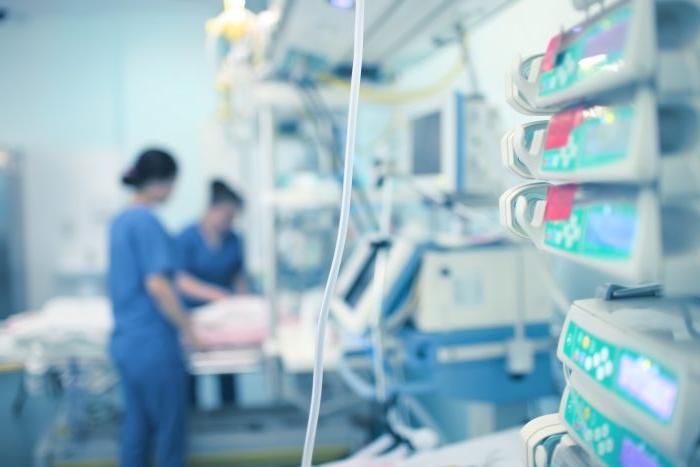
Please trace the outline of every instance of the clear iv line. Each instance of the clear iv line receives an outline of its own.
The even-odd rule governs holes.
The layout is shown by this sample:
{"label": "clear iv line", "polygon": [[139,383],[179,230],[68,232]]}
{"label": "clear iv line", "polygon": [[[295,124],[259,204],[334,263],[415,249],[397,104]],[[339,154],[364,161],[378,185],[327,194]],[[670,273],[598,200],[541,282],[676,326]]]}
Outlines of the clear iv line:
{"label": "clear iv line", "polygon": [[334,293],[345,246],[347,234],[352,191],[353,167],[355,147],[355,140],[363,55],[364,11],[364,0],[355,0],[354,49],[348,117],[344,167],[343,186],[341,199],[340,216],[335,248],[331,266],[323,297],[316,335],[312,390],[311,401],[301,467],[311,467],[317,431],[322,392],[324,347],[330,301]]}

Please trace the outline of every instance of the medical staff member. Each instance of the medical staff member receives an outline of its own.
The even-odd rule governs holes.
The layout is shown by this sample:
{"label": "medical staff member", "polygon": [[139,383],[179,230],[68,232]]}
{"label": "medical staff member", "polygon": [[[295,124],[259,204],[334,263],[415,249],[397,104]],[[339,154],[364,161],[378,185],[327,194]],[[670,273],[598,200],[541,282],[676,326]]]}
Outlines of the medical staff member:
{"label": "medical staff member", "polygon": [[190,307],[195,307],[230,296],[234,293],[248,293],[248,284],[246,278],[243,241],[231,228],[243,206],[243,199],[239,194],[222,181],[216,180],[211,183],[209,206],[201,220],[186,228],[178,237],[177,244],[180,270],[177,279],[177,283],[186,304]]}
{"label": "medical staff member", "polygon": [[171,467],[184,466],[186,453],[186,425],[187,379],[181,339],[196,344],[188,316],[183,308],[175,287],[176,258],[172,240],[153,212],[154,208],[168,199],[172,191],[177,172],[176,162],[170,154],[160,149],[152,149],[142,152],[134,165],[121,180],[134,191],[133,201],[111,222],[110,234],[109,287],[114,317],[114,330],[110,345],[110,352],[119,374],[124,403],[119,464],[124,467],[137,467],[150,465],[151,447],[155,448],[157,465]]}

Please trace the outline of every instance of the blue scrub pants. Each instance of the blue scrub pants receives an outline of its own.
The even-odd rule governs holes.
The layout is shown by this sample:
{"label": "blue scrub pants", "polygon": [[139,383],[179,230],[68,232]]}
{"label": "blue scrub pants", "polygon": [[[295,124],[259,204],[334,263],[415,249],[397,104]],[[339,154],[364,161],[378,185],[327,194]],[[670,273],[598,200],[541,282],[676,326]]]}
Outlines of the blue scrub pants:
{"label": "blue scrub pants", "polygon": [[160,467],[183,467],[186,462],[186,446],[187,374],[178,344],[167,342],[157,342],[161,339],[150,339],[145,342],[140,339],[139,345],[131,345],[127,342],[113,342],[112,353],[120,376],[124,410],[122,424],[120,452],[120,466],[125,467],[145,467],[149,465],[153,448],[156,455],[156,464]]}

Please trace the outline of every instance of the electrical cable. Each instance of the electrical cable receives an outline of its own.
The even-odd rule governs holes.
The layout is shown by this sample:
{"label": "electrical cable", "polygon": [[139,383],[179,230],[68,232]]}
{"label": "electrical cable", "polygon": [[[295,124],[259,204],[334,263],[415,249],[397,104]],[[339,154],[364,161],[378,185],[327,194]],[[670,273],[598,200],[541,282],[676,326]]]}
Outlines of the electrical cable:
{"label": "electrical cable", "polygon": [[341,357],[338,362],[337,367],[338,372],[346,385],[357,395],[363,399],[368,400],[376,400],[377,386],[366,380],[351,368],[345,357]]}
{"label": "electrical cable", "polygon": [[487,227],[493,223],[491,230],[487,228],[483,230],[487,233],[481,235],[480,238],[472,238],[474,244],[489,243],[505,239],[505,233],[499,224],[487,215],[473,208],[461,203],[457,203],[450,207],[448,201],[448,194],[444,193],[432,194],[434,193],[427,193],[410,177],[393,177],[404,182],[407,187],[421,198],[421,200],[434,206],[446,209],[454,217],[461,220],[472,222],[480,222]]}
{"label": "electrical cable", "polygon": [[[364,210],[367,217],[373,229],[378,228],[378,223],[373,209],[372,204],[366,191],[361,185],[353,185],[354,194],[356,194],[360,205]],[[316,101],[318,107],[325,112],[325,114],[334,129],[338,127],[335,116],[331,111],[316,83],[314,82],[310,90],[310,97]],[[334,153],[339,160],[337,153]]]}
{"label": "electrical cable", "polygon": [[312,97],[309,93],[308,89],[302,86],[299,86],[301,100],[305,111],[312,122],[316,137],[320,145],[322,145],[325,151],[329,153],[334,172],[335,171],[339,171],[343,164],[339,164],[335,153],[334,142],[329,142],[325,136],[326,131],[321,126],[321,118],[317,118],[316,116],[319,112]]}
{"label": "electrical cable", "polygon": [[[336,149],[332,143],[327,143],[324,139],[324,132],[320,125],[320,119],[313,116],[317,114],[318,109],[314,108],[313,98],[307,92],[303,87],[300,87],[302,104],[304,108],[311,120],[315,135],[315,142],[319,147],[319,152],[327,153],[330,157],[333,172],[339,172],[342,165],[342,160],[337,155]],[[368,221],[359,216],[359,212],[355,210],[351,210],[350,214],[353,218],[359,231],[363,231],[367,222],[372,222],[372,218]]]}
{"label": "electrical cable", "polygon": [[[324,147],[326,152],[330,155],[334,171],[340,172],[342,165],[342,160],[336,148],[340,145],[336,140],[335,135],[338,126],[332,113],[323,100],[320,93],[317,88],[311,86],[307,83],[303,83],[298,85],[303,106],[312,121],[317,138]],[[362,232],[376,229],[377,222],[368,197],[364,190],[360,187],[355,185],[353,188],[353,194],[357,196],[357,201],[358,205],[361,209],[363,216],[359,216],[360,210],[353,210],[351,213],[355,219],[358,225],[358,230]],[[329,133],[327,125],[323,125],[326,131],[322,131],[321,125],[321,121],[331,124]],[[324,132],[329,134],[324,138]],[[314,92],[318,97],[314,96]],[[370,227],[366,227],[369,223]],[[319,114],[321,118],[317,117]]]}
{"label": "electrical cable", "polygon": [[[314,108],[317,114],[323,114],[331,126],[331,134],[328,139],[335,138],[335,130],[338,126],[335,117],[328,106],[317,86],[312,82],[310,86],[302,89],[309,102]],[[353,193],[357,196],[359,204],[362,208],[366,217],[371,225],[371,229],[378,229],[378,222],[375,215],[368,195],[362,186],[353,185]],[[339,165],[343,165],[338,153],[335,149],[335,145],[330,143],[329,151]]]}
{"label": "electrical cable", "polygon": [[570,380],[570,375],[571,371],[570,370],[563,362],[561,366],[563,374],[566,386],[569,386]]}
{"label": "electrical cable", "polygon": [[[361,95],[364,99],[387,104],[392,104],[403,103],[431,97],[442,92],[453,84],[463,71],[463,61],[461,57],[457,57],[452,67],[448,70],[446,74],[438,79],[433,83],[422,88],[412,90],[400,91],[396,91],[384,90],[380,88],[365,86],[361,91]],[[323,73],[319,75],[319,81],[338,87],[347,87],[347,81],[335,77],[329,74]]]}
{"label": "electrical cable", "polygon": [[[373,366],[376,388],[377,402],[384,403],[387,399],[387,377],[384,365],[384,345],[382,335],[382,320],[384,308],[384,294],[387,271],[388,252],[386,247],[380,247],[376,259],[374,273],[376,306],[375,313],[371,323],[371,337],[373,349]],[[391,180],[384,178],[382,189],[382,214],[380,224],[380,234],[381,240],[388,240],[391,231],[392,203],[392,185]]]}
{"label": "electrical cable", "polygon": [[347,234],[352,191],[353,168],[358,110],[363,56],[364,8],[365,0],[355,0],[354,52],[349,103],[345,152],[343,187],[341,201],[339,222],[336,245],[322,302],[316,335],[311,401],[302,459],[302,467],[311,467],[316,438],[322,393],[324,348],[330,301],[335,292],[335,288],[344,251]]}
{"label": "electrical cable", "polygon": [[400,397],[400,402],[409,410],[419,423],[435,432],[440,440],[448,439],[445,434],[435,419],[425,407],[413,396],[408,395]]}
{"label": "electrical cable", "polygon": [[469,89],[471,87],[471,93],[477,95],[481,95],[481,90],[475,68],[472,63],[470,50],[468,41],[467,32],[461,23],[457,23],[456,30],[458,37],[459,46],[467,77],[467,92],[470,92]]}
{"label": "electrical cable", "polygon": [[373,349],[372,354],[373,366],[376,389],[376,398],[378,402],[383,403],[387,400],[387,379],[384,367],[384,354],[381,323],[382,321],[384,291],[386,278],[387,260],[387,252],[385,248],[377,252],[377,258],[375,263],[374,278],[376,283],[375,287],[375,291],[377,303],[374,316],[371,323],[371,340]]}

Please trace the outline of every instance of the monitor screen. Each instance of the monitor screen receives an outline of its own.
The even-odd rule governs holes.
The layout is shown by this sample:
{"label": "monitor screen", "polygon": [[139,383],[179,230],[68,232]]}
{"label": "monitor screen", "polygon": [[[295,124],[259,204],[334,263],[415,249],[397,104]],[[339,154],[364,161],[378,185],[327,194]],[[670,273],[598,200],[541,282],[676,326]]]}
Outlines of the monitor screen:
{"label": "monitor screen", "polygon": [[344,297],[345,302],[351,307],[355,307],[372,282],[376,257],[376,249],[372,249],[372,252],[367,257]]}
{"label": "monitor screen", "polygon": [[442,116],[440,112],[434,112],[414,119],[411,124],[412,138],[412,171],[413,175],[437,175],[442,172],[441,161],[442,148],[441,145],[441,124]]}

